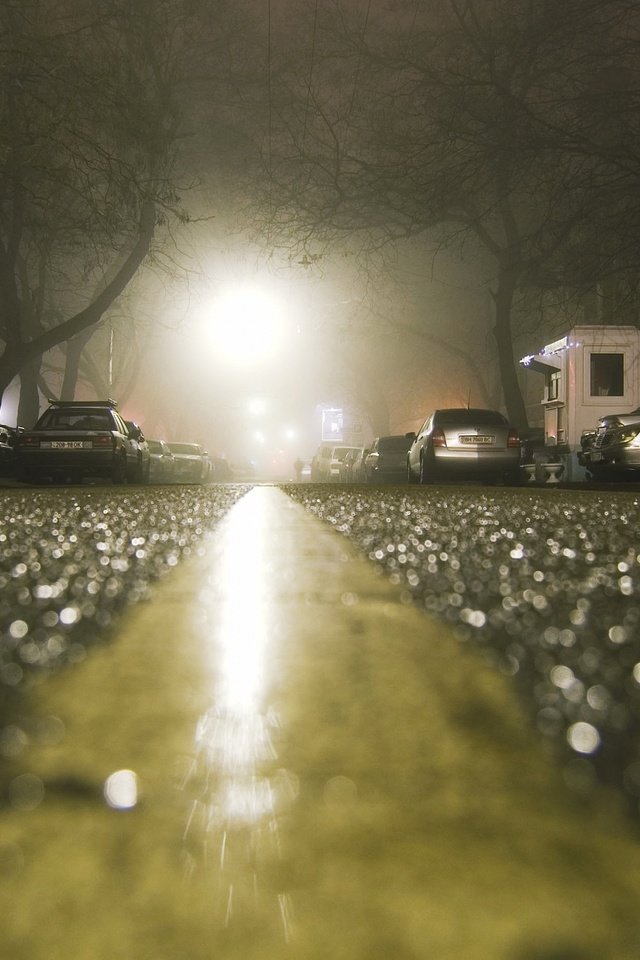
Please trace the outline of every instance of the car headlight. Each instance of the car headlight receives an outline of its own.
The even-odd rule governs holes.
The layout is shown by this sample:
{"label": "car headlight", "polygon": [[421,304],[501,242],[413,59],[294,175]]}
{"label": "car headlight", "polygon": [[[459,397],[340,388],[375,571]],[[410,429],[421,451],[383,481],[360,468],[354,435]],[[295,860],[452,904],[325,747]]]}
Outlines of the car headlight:
{"label": "car headlight", "polygon": [[618,441],[623,444],[635,447],[640,447],[640,430],[637,426],[632,429],[624,430],[619,434]]}

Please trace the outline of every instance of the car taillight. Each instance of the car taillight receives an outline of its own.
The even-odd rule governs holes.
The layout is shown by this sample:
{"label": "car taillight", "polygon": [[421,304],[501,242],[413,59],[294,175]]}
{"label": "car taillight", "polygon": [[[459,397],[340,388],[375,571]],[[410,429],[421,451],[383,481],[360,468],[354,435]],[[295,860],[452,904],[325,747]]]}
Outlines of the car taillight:
{"label": "car taillight", "polygon": [[520,447],[520,440],[517,430],[511,429],[508,434],[507,443],[507,447],[509,448]]}
{"label": "car taillight", "polygon": [[431,435],[432,441],[433,446],[438,447],[446,447],[446,440],[445,435],[443,430],[439,429],[434,429]]}
{"label": "car taillight", "polygon": [[92,442],[94,447],[98,447],[102,448],[107,447],[111,447],[113,444],[113,439],[109,434],[104,436],[97,436],[92,438]]}
{"label": "car taillight", "polygon": [[38,437],[24,434],[19,438],[18,445],[20,447],[32,447],[30,448],[39,447],[40,442]]}

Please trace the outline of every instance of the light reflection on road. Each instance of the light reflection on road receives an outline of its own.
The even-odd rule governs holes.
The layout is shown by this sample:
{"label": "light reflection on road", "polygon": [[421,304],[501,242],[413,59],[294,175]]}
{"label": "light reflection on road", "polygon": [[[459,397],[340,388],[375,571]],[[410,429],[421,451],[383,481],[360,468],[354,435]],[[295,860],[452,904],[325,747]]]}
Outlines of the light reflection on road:
{"label": "light reflection on road", "polygon": [[208,872],[213,883],[214,915],[224,927],[259,921],[281,924],[283,940],[290,941],[292,909],[289,895],[264,879],[273,872],[269,866],[280,859],[279,817],[297,793],[296,777],[278,768],[274,733],[278,728],[278,718],[269,705],[269,662],[273,655],[274,627],[273,591],[269,589],[273,544],[268,532],[269,505],[257,487],[233,508],[216,536],[219,546],[207,584],[200,597],[203,641],[210,646],[212,665],[212,705],[200,718],[195,734],[195,756],[184,785],[193,800],[185,831],[187,877]]}

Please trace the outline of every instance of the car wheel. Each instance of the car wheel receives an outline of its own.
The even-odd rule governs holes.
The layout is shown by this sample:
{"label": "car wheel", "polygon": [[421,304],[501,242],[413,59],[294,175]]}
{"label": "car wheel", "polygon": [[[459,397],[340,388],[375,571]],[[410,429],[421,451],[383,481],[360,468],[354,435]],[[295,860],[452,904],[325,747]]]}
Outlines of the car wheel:
{"label": "car wheel", "polygon": [[114,484],[124,484],[126,481],[126,455],[124,452],[120,454],[117,454],[112,469],[111,479]]}

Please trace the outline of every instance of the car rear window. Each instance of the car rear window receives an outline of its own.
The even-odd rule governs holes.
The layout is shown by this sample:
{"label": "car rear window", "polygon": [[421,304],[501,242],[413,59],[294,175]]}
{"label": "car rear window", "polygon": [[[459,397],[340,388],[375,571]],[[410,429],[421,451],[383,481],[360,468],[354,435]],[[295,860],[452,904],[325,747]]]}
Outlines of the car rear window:
{"label": "car rear window", "polygon": [[448,424],[457,424],[461,423],[473,425],[503,425],[507,422],[504,416],[497,411],[481,409],[447,409],[437,411],[435,420],[437,424],[447,425]]}
{"label": "car rear window", "polygon": [[346,454],[357,448],[344,447],[342,448],[335,448],[333,452],[333,459],[341,461],[345,460]]}
{"label": "car rear window", "polygon": [[114,429],[112,421],[108,413],[93,409],[72,408],[74,409],[58,409],[45,412],[37,425],[37,429],[63,429],[110,430]]}
{"label": "car rear window", "polygon": [[390,437],[379,438],[378,449],[391,452],[404,451],[408,450],[411,445],[411,439],[403,436],[394,436]]}

